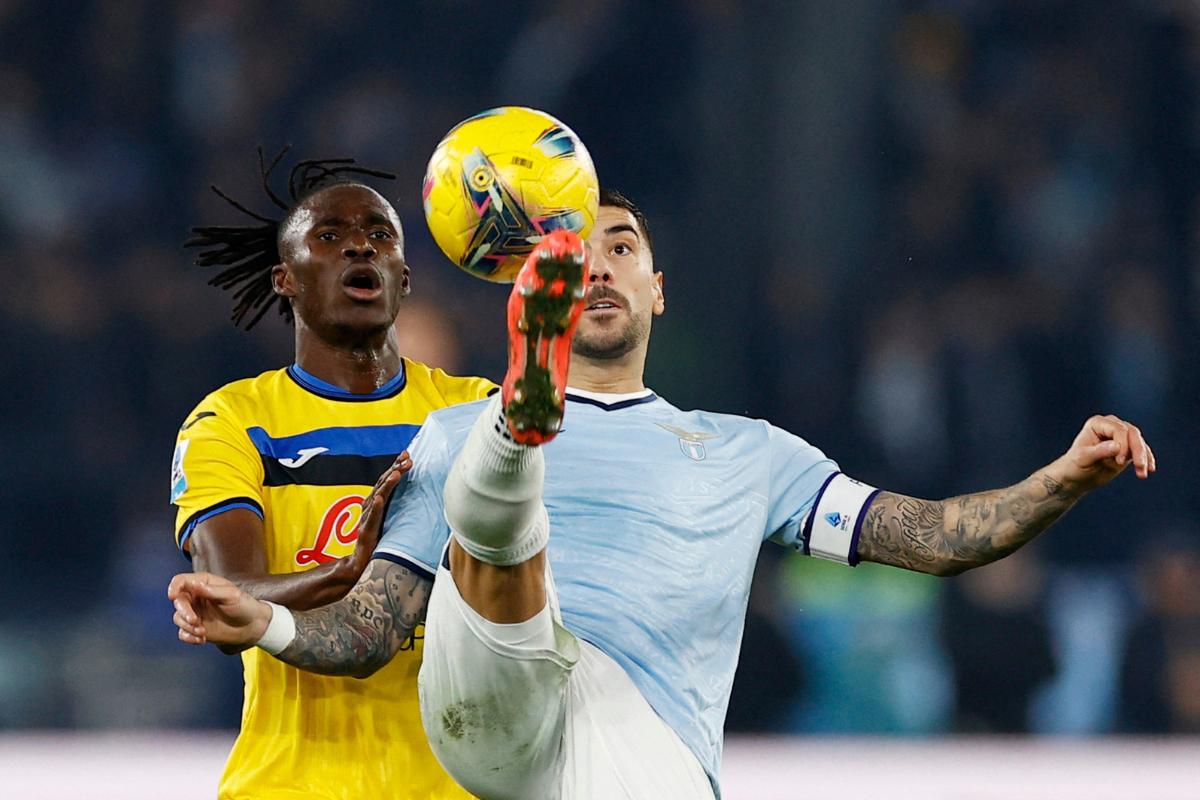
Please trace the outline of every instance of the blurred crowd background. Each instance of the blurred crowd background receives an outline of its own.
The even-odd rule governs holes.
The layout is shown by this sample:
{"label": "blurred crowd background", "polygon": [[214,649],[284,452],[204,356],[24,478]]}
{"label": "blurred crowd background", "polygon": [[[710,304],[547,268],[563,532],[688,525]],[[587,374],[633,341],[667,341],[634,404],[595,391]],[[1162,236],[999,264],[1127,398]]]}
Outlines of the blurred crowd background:
{"label": "blurred crowd background", "polygon": [[168,475],[175,431],[194,404],[215,386],[291,362],[291,331],[272,317],[248,334],[228,323],[231,302],[179,246],[191,225],[239,221],[207,188],[212,182],[257,210],[271,209],[258,186],[254,147],[292,144],[298,157],[352,156],[400,177],[378,185],[405,220],[414,291],[397,323],[406,354],[459,373],[503,375],[505,290],[461,275],[434,249],[419,212],[423,164],[445,129],[474,112],[503,103],[538,106],[568,122],[590,147],[603,183],[626,192],[648,212],[669,307],[655,327],[647,383],[677,405],[763,416],[820,446],[854,477],[904,493],[937,497],[1013,483],[1064,451],[1090,413],[1114,413],[1138,423],[1156,450],[1161,471],[1148,483],[1127,476],[1084,502],[1030,548],[986,570],[942,580],[877,567],[837,568],[767,546],[760,564],[728,728],[796,732],[1200,732],[1200,536],[1195,511],[1200,298],[1200,4],[1184,0],[868,0],[793,2],[574,0],[570,2],[304,2],[0,0],[0,331],[3,337],[0,484],[8,511],[0,526],[0,728],[236,727],[240,709],[239,661],[177,644],[164,591],[170,575],[188,567],[173,545]]}

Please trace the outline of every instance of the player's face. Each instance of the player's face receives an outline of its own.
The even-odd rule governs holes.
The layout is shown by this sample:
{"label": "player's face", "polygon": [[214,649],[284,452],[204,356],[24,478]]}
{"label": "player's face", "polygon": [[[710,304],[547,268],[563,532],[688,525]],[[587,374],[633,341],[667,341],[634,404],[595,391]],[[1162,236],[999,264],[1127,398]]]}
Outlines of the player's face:
{"label": "player's face", "polygon": [[409,270],[403,255],[403,233],[397,214],[390,204],[374,190],[360,185],[340,185],[321,190],[306,200],[291,216],[283,232],[281,252],[285,262],[275,273],[276,289],[291,300],[297,319],[309,328],[365,333],[389,328],[397,315],[399,303],[409,293]]}
{"label": "player's face", "polygon": [[587,278],[585,307],[573,342],[573,352],[589,358],[606,359],[620,358],[646,341],[649,336],[652,317],[664,311],[662,274],[654,271],[651,252],[641,234],[637,221],[629,211],[620,207],[600,206],[596,223],[587,241],[590,265]]}

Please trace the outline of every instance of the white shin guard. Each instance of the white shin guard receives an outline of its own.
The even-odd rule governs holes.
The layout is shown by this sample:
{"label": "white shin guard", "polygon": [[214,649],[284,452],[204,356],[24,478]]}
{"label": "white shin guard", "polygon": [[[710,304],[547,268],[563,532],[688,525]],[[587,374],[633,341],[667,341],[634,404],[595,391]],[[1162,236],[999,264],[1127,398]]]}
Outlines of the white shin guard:
{"label": "white shin guard", "polygon": [[540,448],[516,444],[509,436],[497,394],[477,419],[451,469],[444,487],[445,516],[453,534],[461,547],[478,560],[498,566],[508,566],[526,561],[546,547],[549,533],[548,517],[542,502],[544,460]]}

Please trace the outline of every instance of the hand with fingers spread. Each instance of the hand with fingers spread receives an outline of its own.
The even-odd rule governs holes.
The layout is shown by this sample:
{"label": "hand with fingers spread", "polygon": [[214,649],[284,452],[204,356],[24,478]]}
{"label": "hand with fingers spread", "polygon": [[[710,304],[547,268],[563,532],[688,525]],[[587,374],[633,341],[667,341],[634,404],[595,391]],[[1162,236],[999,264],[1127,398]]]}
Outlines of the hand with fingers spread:
{"label": "hand with fingers spread", "polygon": [[361,516],[355,529],[357,537],[354,553],[346,559],[354,571],[355,580],[364,571],[371,558],[380,538],[385,510],[390,497],[404,475],[412,469],[412,460],[406,450],[400,454],[393,463],[379,478],[370,492],[363,500]]}
{"label": "hand with fingers spread", "polygon": [[1156,461],[1153,452],[1136,426],[1113,415],[1097,416],[1088,419],[1068,451],[1046,469],[1070,492],[1077,495],[1093,490],[1109,482],[1132,464],[1138,478],[1145,479],[1156,470]]}
{"label": "hand with fingers spread", "polygon": [[173,620],[179,629],[178,638],[187,644],[200,645],[210,642],[220,645],[245,646],[253,645],[262,637],[272,616],[272,610],[269,605],[240,590],[234,583],[222,577],[208,573],[185,573],[174,576],[169,585],[167,595],[175,607]]}

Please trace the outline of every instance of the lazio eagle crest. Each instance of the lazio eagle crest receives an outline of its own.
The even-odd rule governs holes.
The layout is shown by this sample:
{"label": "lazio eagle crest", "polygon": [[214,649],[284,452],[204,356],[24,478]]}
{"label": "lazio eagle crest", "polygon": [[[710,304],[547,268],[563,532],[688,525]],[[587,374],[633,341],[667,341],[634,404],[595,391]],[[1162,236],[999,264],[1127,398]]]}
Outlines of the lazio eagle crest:
{"label": "lazio eagle crest", "polygon": [[691,459],[695,461],[702,461],[706,458],[705,441],[719,438],[720,434],[704,432],[693,432],[675,426],[662,423],[655,423],[661,428],[677,436],[681,451]]}

